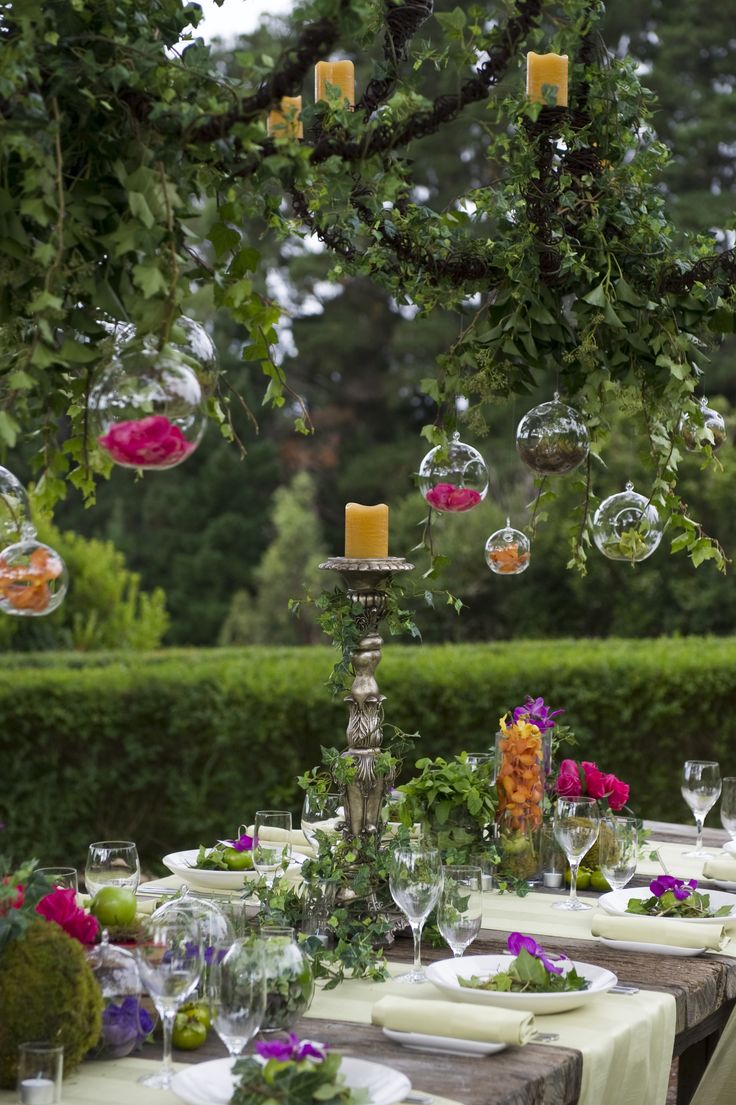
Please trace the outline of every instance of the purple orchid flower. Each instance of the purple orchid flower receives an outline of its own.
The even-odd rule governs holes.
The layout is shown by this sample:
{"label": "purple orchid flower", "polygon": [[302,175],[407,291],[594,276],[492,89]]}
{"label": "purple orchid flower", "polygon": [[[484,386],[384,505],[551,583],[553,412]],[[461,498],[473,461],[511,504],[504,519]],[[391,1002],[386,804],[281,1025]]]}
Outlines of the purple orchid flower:
{"label": "purple orchid flower", "polygon": [[251,851],[253,850],[254,842],[254,838],[246,833],[241,833],[237,839],[229,841],[230,846],[238,852]]}
{"label": "purple orchid flower", "polygon": [[683,901],[690,897],[697,888],[698,884],[697,879],[691,879],[687,881],[668,875],[661,875],[654,879],[650,884],[649,888],[654,896],[659,898],[670,890],[673,894],[678,901]]}
{"label": "purple orchid flower", "polygon": [[545,953],[543,948],[532,937],[524,935],[519,932],[514,932],[509,935],[507,945],[509,952],[516,957],[522,949],[526,950],[530,955],[540,960],[547,971],[560,976],[563,972],[563,968],[556,966],[554,961],[558,962],[568,960],[566,955],[554,955]]}
{"label": "purple orchid flower", "polygon": [[129,995],[118,1004],[113,1001],[106,1006],[102,1015],[102,1042],[110,1058],[123,1058],[140,1045],[153,1028],[153,1023],[149,1014],[140,1004],[138,998]]}
{"label": "purple orchid flower", "polygon": [[561,709],[552,711],[546,706],[542,697],[533,699],[528,695],[526,702],[523,706],[516,707],[513,712],[513,720],[514,724],[520,720],[524,720],[536,725],[542,734],[555,726],[553,719],[565,711]]}
{"label": "purple orchid flower", "polygon": [[290,1033],[286,1041],[278,1040],[267,1042],[257,1042],[254,1047],[258,1055],[267,1060],[273,1059],[284,1062],[293,1061],[297,1062],[310,1058],[320,1061],[324,1060],[329,1049],[327,1045],[318,1044],[308,1041],[301,1041],[296,1034]]}

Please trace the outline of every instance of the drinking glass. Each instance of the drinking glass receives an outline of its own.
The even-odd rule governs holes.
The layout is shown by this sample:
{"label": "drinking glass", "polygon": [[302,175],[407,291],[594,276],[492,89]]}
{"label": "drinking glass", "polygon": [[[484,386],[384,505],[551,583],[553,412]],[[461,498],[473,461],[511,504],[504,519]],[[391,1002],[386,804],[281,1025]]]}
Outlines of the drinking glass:
{"label": "drinking glass", "polygon": [[438,904],[437,919],[440,932],[444,939],[451,949],[454,957],[460,957],[477,936],[481,928],[483,895],[482,890],[482,871],[480,867],[447,865],[443,869],[443,881]]}
{"label": "drinking glass", "polygon": [[36,873],[44,877],[51,882],[52,886],[56,889],[73,889],[75,893],[78,893],[78,874],[75,868],[67,867],[42,867],[36,869]]}
{"label": "drinking glass", "polygon": [[390,863],[389,886],[394,902],[406,916],[411,927],[414,941],[414,956],[412,970],[399,978],[408,983],[418,983],[426,981],[426,975],[421,966],[421,933],[425,921],[438,899],[442,885],[442,868],[440,852],[427,843],[420,841],[404,846],[396,846],[392,851]]}
{"label": "drinking glass", "polygon": [[291,813],[286,811],[270,810],[256,811],[254,823],[253,864],[259,875],[265,876],[268,886],[272,886],[284,860],[288,863],[291,857],[292,847],[290,836],[292,827]]}
{"label": "drinking glass", "polygon": [[232,1058],[237,1058],[260,1028],[266,1010],[266,972],[263,941],[257,937],[236,940],[229,948],[220,948],[213,957],[210,970],[209,1000],[213,1027]]}
{"label": "drinking glass", "polygon": [[638,828],[636,819],[631,817],[607,817],[601,824],[598,844],[600,869],[612,889],[617,890],[625,887],[636,872],[638,848]]}
{"label": "drinking glass", "polygon": [[586,910],[593,907],[577,899],[577,883],[578,869],[582,858],[595,842],[599,834],[600,816],[596,800],[592,798],[579,797],[577,798],[561,798],[557,800],[553,823],[554,835],[566,855],[571,871],[570,895],[566,900],[554,903],[554,908],[570,910]]}
{"label": "drinking glass", "polygon": [[163,1062],[159,1072],[139,1080],[150,1088],[169,1089],[174,1073],[171,1057],[172,1031],[178,1009],[194,991],[198,983],[203,968],[202,934],[198,924],[193,918],[157,919],[152,917],[141,925],[135,949],[135,953],[141,980],[152,999],[163,1024]]}
{"label": "drinking glass", "polygon": [[721,782],[719,764],[713,761],[703,761],[691,760],[684,763],[682,778],[681,792],[696,821],[697,833],[695,849],[686,851],[684,855],[699,857],[706,857],[712,854],[703,848],[702,838],[704,821],[708,813],[716,802],[721,792]]}
{"label": "drinking glass", "polygon": [[140,865],[136,845],[130,841],[99,841],[89,845],[85,871],[85,884],[87,893],[92,897],[105,886],[125,887],[135,892],[140,882]]}
{"label": "drinking glass", "polygon": [[732,840],[736,840],[736,777],[725,777],[722,782],[722,787],[720,813],[720,817],[723,828],[727,831]]}
{"label": "drinking glass", "polygon": [[495,752],[475,752],[466,754],[466,763],[474,770],[482,768],[487,777],[488,784],[491,785],[495,784],[496,778],[496,761]]}
{"label": "drinking glass", "polygon": [[316,834],[318,830],[330,836],[337,836],[338,826],[342,820],[343,809],[340,795],[335,793],[321,793],[309,788],[305,793],[301,817],[301,828],[308,842],[315,850],[319,852],[319,845]]}

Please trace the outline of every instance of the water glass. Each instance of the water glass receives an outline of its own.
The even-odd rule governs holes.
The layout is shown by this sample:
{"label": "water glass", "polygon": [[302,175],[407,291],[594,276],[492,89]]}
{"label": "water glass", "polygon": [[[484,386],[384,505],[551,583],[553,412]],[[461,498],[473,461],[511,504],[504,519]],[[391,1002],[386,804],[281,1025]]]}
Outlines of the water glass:
{"label": "water glass", "polygon": [[713,761],[703,761],[691,760],[685,762],[682,775],[681,792],[695,819],[697,830],[695,849],[684,852],[685,856],[706,857],[712,854],[703,848],[702,838],[704,821],[709,811],[715,804],[721,792],[721,782],[719,764]]}
{"label": "water glass", "polygon": [[73,889],[76,895],[78,892],[78,874],[75,868],[67,867],[43,867],[36,869],[36,873],[47,879],[52,885],[54,889]]}
{"label": "water glass", "polygon": [[332,837],[336,837],[339,831],[339,826],[342,822],[344,813],[340,795],[335,793],[321,793],[309,788],[305,793],[302,810],[301,821],[301,828],[309,844],[318,852],[319,844],[316,833],[320,832]]}
{"label": "water glass", "polygon": [[130,841],[100,841],[89,844],[85,873],[85,884],[87,893],[92,897],[105,886],[124,887],[136,892],[140,881],[140,865],[136,845]]}
{"label": "water glass", "polygon": [[736,777],[725,777],[722,782],[722,787],[720,813],[720,817],[723,828],[727,831],[732,840],[736,840]]}
{"label": "water glass", "polygon": [[18,1074],[17,1087],[18,1101],[23,1105],[54,1105],[61,1101],[61,1089],[63,1070],[63,1046],[44,1041],[22,1042],[18,1047]]}
{"label": "water glass", "polygon": [[163,1024],[163,1062],[159,1072],[139,1079],[142,1084],[155,1089],[169,1089],[174,1073],[171,1056],[172,1031],[178,1008],[195,992],[203,967],[202,931],[194,917],[179,916],[168,920],[165,916],[159,919],[152,917],[142,924],[138,934],[135,954],[141,980],[152,999]]}
{"label": "water glass", "polygon": [[263,940],[252,936],[235,941],[228,949],[221,949],[212,959],[209,983],[209,999],[213,1027],[233,1059],[238,1057],[260,1028],[266,1009],[266,970]]}
{"label": "water glass", "polygon": [[636,819],[631,817],[607,817],[601,824],[598,844],[600,869],[612,889],[616,890],[624,888],[629,882],[636,872],[638,852],[638,827]]}
{"label": "water glass", "polygon": [[496,780],[496,761],[495,752],[474,752],[466,754],[466,763],[474,770],[481,770],[483,775],[487,777],[488,785],[494,785]]}
{"label": "water glass", "polygon": [[481,928],[483,899],[482,884],[482,872],[480,867],[447,865],[443,869],[443,882],[438,904],[437,919],[439,930],[444,939],[451,949],[454,957],[461,957],[466,949],[476,938]]}
{"label": "water glass", "polygon": [[337,893],[337,884],[326,880],[321,880],[307,885],[303,900],[303,905],[301,931],[303,935],[314,937],[325,947],[330,947],[334,942],[334,931],[330,925],[330,919],[334,911]]}
{"label": "water glass", "polygon": [[405,846],[398,845],[393,849],[390,861],[389,888],[394,901],[408,919],[414,939],[414,956],[412,970],[399,978],[408,983],[426,982],[426,975],[421,966],[421,934],[424,923],[438,900],[442,885],[442,868],[440,852],[427,842],[421,840]]}
{"label": "water glass", "polygon": [[292,820],[290,811],[262,810],[256,812],[254,821],[253,864],[259,875],[265,876],[268,886],[272,886],[278,872],[289,863],[292,852],[291,834]]}
{"label": "water glass", "polygon": [[577,798],[561,798],[557,800],[553,823],[553,830],[556,839],[566,856],[571,870],[571,881],[569,898],[553,904],[553,908],[572,910],[586,910],[593,907],[577,899],[577,884],[578,868],[583,857],[596,841],[599,832],[600,816],[596,799],[579,797]]}

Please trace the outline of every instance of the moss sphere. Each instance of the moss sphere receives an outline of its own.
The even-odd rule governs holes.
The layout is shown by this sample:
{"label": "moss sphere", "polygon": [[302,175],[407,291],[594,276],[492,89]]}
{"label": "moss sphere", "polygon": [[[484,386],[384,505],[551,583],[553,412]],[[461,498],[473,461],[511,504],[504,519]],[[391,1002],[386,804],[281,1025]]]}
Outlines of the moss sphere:
{"label": "moss sphere", "polygon": [[0,1087],[12,1088],[16,1085],[18,1044],[31,1040],[47,1040],[64,1046],[64,1074],[73,1069],[97,1041],[101,1031],[102,997],[82,946],[78,941],[70,937],[56,924],[40,918],[31,924],[22,936],[9,942],[0,954]]}

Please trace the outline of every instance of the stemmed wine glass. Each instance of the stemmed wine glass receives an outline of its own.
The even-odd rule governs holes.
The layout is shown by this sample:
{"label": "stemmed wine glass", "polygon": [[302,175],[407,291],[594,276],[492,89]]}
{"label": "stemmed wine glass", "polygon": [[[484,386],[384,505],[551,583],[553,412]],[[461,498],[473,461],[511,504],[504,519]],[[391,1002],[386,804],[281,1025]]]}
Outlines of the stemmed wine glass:
{"label": "stemmed wine glass", "polygon": [[482,870],[478,866],[448,865],[443,868],[443,882],[438,904],[437,919],[439,930],[444,939],[451,949],[454,957],[460,957],[477,936],[480,930],[482,919]]}
{"label": "stemmed wine glass", "polygon": [[217,949],[210,966],[209,995],[212,1024],[232,1059],[239,1057],[248,1043],[259,1030],[265,1013],[267,995],[265,954],[263,941],[257,937],[236,940],[230,947]]}
{"label": "stemmed wine glass", "polygon": [[259,875],[265,876],[268,886],[272,886],[277,874],[284,862],[288,863],[291,859],[292,847],[290,836],[292,828],[291,812],[274,810],[256,811],[254,822],[253,865]]}
{"label": "stemmed wine glass", "polygon": [[151,997],[163,1023],[163,1062],[159,1072],[139,1080],[149,1088],[169,1089],[174,1073],[171,1056],[172,1032],[178,1008],[196,989],[203,967],[203,959],[200,926],[192,919],[157,919],[152,917],[141,925],[135,949],[135,954],[141,979]]}
{"label": "stemmed wine glass", "polygon": [[571,881],[569,897],[563,901],[555,902],[553,908],[572,910],[586,910],[593,907],[577,899],[577,883],[578,869],[582,858],[595,842],[598,836],[600,824],[600,816],[597,802],[594,798],[579,797],[575,798],[561,798],[557,800],[553,823],[553,829],[556,840],[567,856],[571,871]]}
{"label": "stemmed wine glass", "polygon": [[342,818],[342,803],[340,795],[336,793],[321,793],[313,789],[308,789],[305,793],[302,810],[301,821],[301,828],[308,842],[315,850],[319,852],[319,843],[316,835],[318,831],[334,837],[338,835],[337,827]]}
{"label": "stemmed wine glass", "polygon": [[732,841],[736,839],[736,777],[725,777],[722,782],[722,788],[720,812],[720,817],[722,825],[729,835]]}
{"label": "stemmed wine glass", "polygon": [[426,981],[426,975],[421,966],[421,933],[425,921],[438,899],[442,885],[442,868],[440,851],[420,841],[404,845],[396,845],[391,854],[389,881],[390,892],[396,904],[406,916],[411,926],[414,942],[414,957],[412,970],[399,978],[402,982],[417,983]]}
{"label": "stemmed wine glass", "polygon": [[600,869],[612,889],[617,890],[625,887],[636,872],[638,847],[638,828],[636,819],[631,817],[607,817],[601,824],[598,844]]}
{"label": "stemmed wine glass", "polygon": [[136,892],[140,881],[140,865],[136,845],[131,841],[100,841],[89,844],[85,872],[85,885],[87,893],[92,897],[102,888],[108,886],[124,887]]}
{"label": "stemmed wine glass", "polygon": [[721,792],[721,782],[719,764],[713,761],[703,761],[691,760],[685,762],[682,776],[681,793],[694,816],[697,828],[696,846],[694,850],[688,850],[682,854],[697,857],[706,857],[710,855],[703,847],[703,827],[706,816],[717,800]]}

